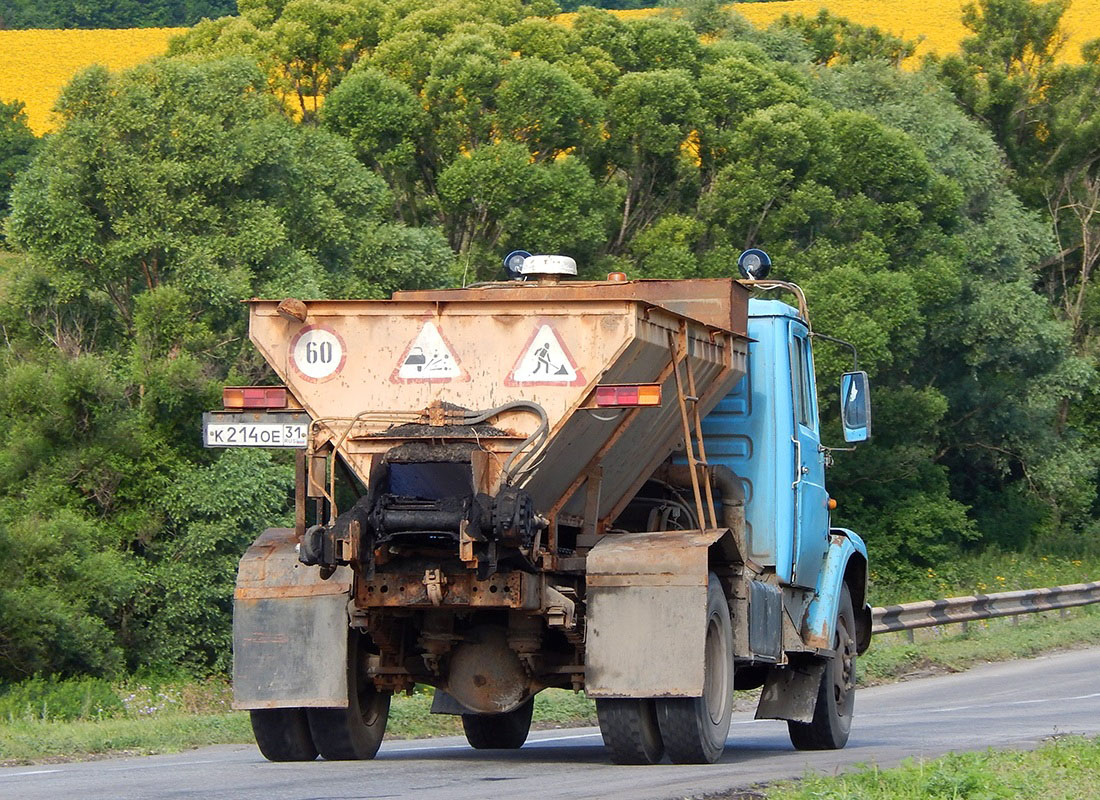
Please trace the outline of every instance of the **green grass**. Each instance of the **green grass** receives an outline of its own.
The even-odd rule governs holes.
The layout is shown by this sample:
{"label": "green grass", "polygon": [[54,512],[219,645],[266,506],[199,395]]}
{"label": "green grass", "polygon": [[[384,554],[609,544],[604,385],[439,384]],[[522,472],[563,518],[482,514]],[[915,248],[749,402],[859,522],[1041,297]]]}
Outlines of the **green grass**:
{"label": "green grass", "polygon": [[[27,715],[0,723],[0,764],[8,765],[57,760],[78,760],[104,754],[146,754],[172,752],[213,744],[250,744],[253,740],[247,712],[186,712],[176,703],[166,708],[119,718],[66,720],[48,719]],[[432,696],[430,691],[419,691],[411,695],[393,698],[386,738],[420,738],[462,734],[462,727],[459,717],[429,714]],[[590,725],[596,724],[594,704],[582,694],[552,689],[540,693],[536,698],[533,725],[540,728]],[[210,698],[229,692],[223,682],[218,688],[193,692],[204,697],[203,706],[210,706]],[[151,692],[153,700],[159,694],[170,697],[170,690]],[[142,697],[142,709],[151,708]]]}
{"label": "green grass", "polygon": [[904,576],[880,574],[873,566],[869,578],[869,603],[877,606],[931,599],[1090,582],[1100,577],[1100,555],[1078,557],[1023,554],[991,550],[982,553],[970,554],[936,567],[908,571]]}
{"label": "green grass", "polygon": [[40,762],[81,760],[101,754],[128,755],[174,752],[212,744],[243,743],[253,741],[247,713],[197,714],[173,712],[149,718],[120,718],[100,720],[51,721],[18,720],[0,725],[0,764],[8,765]]}
{"label": "green grass", "polygon": [[1086,800],[1100,797],[1100,739],[1074,738],[1056,739],[1033,751],[992,751],[953,754],[930,761],[910,761],[894,769],[866,768],[854,773],[831,777],[808,775],[800,781],[777,784],[755,791],[730,794],[726,798],[766,798],[770,800],[1016,800],[1020,798],[1042,798],[1046,800]]}

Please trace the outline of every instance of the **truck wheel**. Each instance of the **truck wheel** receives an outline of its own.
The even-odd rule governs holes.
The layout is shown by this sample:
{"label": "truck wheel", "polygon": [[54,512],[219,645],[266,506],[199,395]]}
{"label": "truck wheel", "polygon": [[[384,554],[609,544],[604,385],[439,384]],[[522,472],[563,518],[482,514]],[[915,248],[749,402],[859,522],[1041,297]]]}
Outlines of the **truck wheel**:
{"label": "truck wheel", "polygon": [[521,747],[526,741],[531,725],[534,698],[532,697],[510,712],[499,714],[462,714],[463,729],[468,742],[474,749],[515,749]]}
{"label": "truck wheel", "polygon": [[720,580],[712,573],[709,578],[707,595],[704,687],[702,697],[661,699],[656,701],[657,716],[662,737],[670,759],[675,763],[713,763],[722,755],[729,730],[733,703],[733,664],[732,630],[729,607]]}
{"label": "truck wheel", "polygon": [[847,742],[854,710],[855,690],[856,642],[855,614],[847,585],[842,590],[835,634],[834,655],[828,659],[819,690],[812,721],[808,723],[788,722],[789,735],[793,745],[800,750],[826,750],[843,748]]}
{"label": "truck wheel", "polygon": [[348,668],[349,706],[345,708],[311,708],[307,710],[309,729],[320,755],[327,760],[365,760],[374,758],[379,748],[387,724],[391,693],[378,691],[364,669],[360,653],[361,634],[352,632],[348,647]]}
{"label": "truck wheel", "polygon": [[601,735],[613,762],[619,764],[655,764],[662,759],[665,749],[657,719],[655,704],[652,699],[597,698],[595,702]]}
{"label": "truck wheel", "polygon": [[265,758],[273,762],[308,761],[316,759],[318,752],[311,736],[305,709],[299,708],[275,708],[250,710],[251,723],[255,739],[260,751]]}

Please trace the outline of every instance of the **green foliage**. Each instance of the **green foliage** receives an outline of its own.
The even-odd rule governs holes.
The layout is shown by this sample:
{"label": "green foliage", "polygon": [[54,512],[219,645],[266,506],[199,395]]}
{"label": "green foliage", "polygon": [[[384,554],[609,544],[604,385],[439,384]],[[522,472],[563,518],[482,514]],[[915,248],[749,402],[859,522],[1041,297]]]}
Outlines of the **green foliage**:
{"label": "green foliage", "polygon": [[290,464],[277,464],[266,451],[231,450],[210,466],[185,465],[175,476],[164,497],[165,529],[148,547],[148,559],[154,565],[147,590],[135,604],[135,614],[148,621],[134,636],[134,646],[156,664],[177,665],[198,672],[211,667],[228,672],[231,653],[231,634],[224,621],[230,616],[237,562],[245,549],[264,528],[292,522],[286,511],[288,486],[292,479]]}
{"label": "green foliage", "polygon": [[785,15],[774,25],[779,29],[793,32],[803,40],[808,48],[814,63],[822,65],[836,65],[871,60],[883,60],[897,67],[913,54],[920,41],[908,41],[875,28],[857,24],[823,9],[813,18]]}
{"label": "green foliage", "polygon": [[55,677],[46,680],[39,675],[8,688],[0,697],[0,719],[10,723],[17,720],[68,721],[79,719],[101,719],[114,716],[124,708],[123,704],[111,683],[101,678],[87,677],[59,680]]}
{"label": "green foliage", "polygon": [[[966,7],[963,20],[974,35],[962,42],[962,54],[929,63],[929,68],[945,82],[972,116],[986,124],[1013,168],[1012,184],[1024,202],[1047,213],[1058,244],[1037,258],[1037,276],[1052,307],[1069,331],[1076,358],[1036,385],[1030,399],[1039,404],[1056,407],[1055,437],[1033,437],[1034,426],[1026,426],[1010,451],[1046,454],[1038,465],[1023,463],[1021,469],[1050,505],[1052,528],[1068,522],[1079,525],[1094,501],[1100,461],[1092,426],[1097,365],[1100,349],[1092,300],[1100,257],[1100,218],[1095,214],[1100,204],[1100,67],[1092,57],[1096,48],[1086,46],[1083,64],[1058,64],[1055,59],[1065,43],[1060,21],[1069,3],[1061,0],[1037,4],[1020,0],[984,0]],[[1017,320],[1030,299],[1021,294],[1009,313]]]}
{"label": "green foliage", "polygon": [[17,176],[29,165],[38,141],[28,126],[23,103],[16,101],[8,103],[0,101],[0,224],[7,215],[10,207],[9,198],[11,188]]}
{"label": "green foliage", "polygon": [[215,18],[236,13],[237,5],[233,0],[80,0],[6,0],[0,16],[0,28],[15,29],[38,28],[116,28],[190,26],[204,18]]}
{"label": "green foliage", "polygon": [[0,317],[8,347],[0,361],[0,476],[0,546],[14,572],[0,592],[0,677],[10,679],[38,672],[113,674],[138,662],[225,670],[230,652],[228,621],[235,565],[247,543],[265,527],[285,521],[291,476],[288,464],[265,453],[233,452],[217,460],[200,448],[194,427],[202,411],[212,406],[228,376],[251,383],[270,379],[246,340],[239,300],[256,295],[326,296],[331,290],[377,296],[398,286],[432,285],[447,277],[453,257],[441,235],[428,228],[409,230],[388,220],[392,197],[382,180],[360,164],[345,141],[319,128],[297,126],[278,111],[255,67],[242,59],[205,62],[165,59],[116,76],[94,67],[74,79],[59,104],[63,128],[48,139],[17,184],[8,234],[29,253],[29,259],[3,263],[6,303]]}

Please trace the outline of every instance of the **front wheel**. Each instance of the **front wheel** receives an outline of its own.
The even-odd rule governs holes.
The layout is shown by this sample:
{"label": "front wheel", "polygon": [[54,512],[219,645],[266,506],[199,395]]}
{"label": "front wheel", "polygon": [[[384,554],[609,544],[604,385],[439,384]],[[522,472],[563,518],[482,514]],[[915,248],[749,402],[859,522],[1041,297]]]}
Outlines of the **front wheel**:
{"label": "front wheel", "polygon": [[534,698],[532,697],[510,712],[498,714],[462,714],[462,723],[468,743],[475,749],[515,749],[521,747],[526,741],[532,721]]}
{"label": "front wheel", "polygon": [[680,698],[660,699],[656,701],[657,716],[665,748],[673,763],[713,763],[722,755],[731,722],[733,695],[733,659],[732,628],[729,607],[719,579],[712,573],[708,581],[703,696],[695,698]]}
{"label": "front wheel", "polygon": [[856,633],[854,609],[848,587],[844,585],[841,594],[832,655],[828,660],[820,684],[813,717],[809,723],[788,722],[789,735],[793,745],[800,750],[827,750],[843,748],[848,741],[855,701]]}
{"label": "front wheel", "polygon": [[348,646],[348,676],[349,704],[347,708],[311,708],[307,710],[309,729],[320,755],[327,760],[364,760],[374,758],[379,748],[387,724],[391,693],[378,691],[366,671],[364,641],[364,635],[352,631]]}

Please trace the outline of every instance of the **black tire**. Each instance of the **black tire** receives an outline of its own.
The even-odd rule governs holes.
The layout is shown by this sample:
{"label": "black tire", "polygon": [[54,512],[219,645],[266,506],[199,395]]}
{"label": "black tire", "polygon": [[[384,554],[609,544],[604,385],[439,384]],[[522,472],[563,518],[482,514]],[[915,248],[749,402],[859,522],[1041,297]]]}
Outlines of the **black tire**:
{"label": "black tire", "polygon": [[820,685],[812,721],[808,723],[788,721],[788,731],[792,743],[798,750],[829,750],[843,748],[848,741],[855,700],[856,638],[855,616],[848,588],[845,584],[842,590],[834,639],[834,654],[827,662]]}
{"label": "black tire", "polygon": [[723,753],[730,726],[733,700],[734,674],[732,628],[728,603],[720,582],[712,573],[708,582],[706,617],[705,662],[704,692],[701,697],[660,699],[656,701],[657,718],[666,750],[673,763],[714,763]]}
{"label": "black tire", "polygon": [[510,712],[499,714],[461,714],[463,727],[468,742],[474,749],[517,749],[525,743],[531,726],[534,698],[532,697]]}
{"label": "black tire", "polygon": [[265,758],[274,762],[311,761],[317,758],[318,752],[312,739],[305,710],[300,708],[251,709],[250,716],[255,739],[260,751]]}
{"label": "black tire", "polygon": [[378,691],[366,673],[361,646],[364,636],[352,631],[348,648],[348,668],[349,706],[345,708],[311,708],[306,711],[312,739],[321,755],[325,760],[365,760],[374,758],[379,748],[387,724],[391,693]]}
{"label": "black tire", "polygon": [[619,764],[656,764],[663,758],[665,749],[657,719],[655,703],[652,699],[597,698],[595,702],[602,738],[613,762]]}

